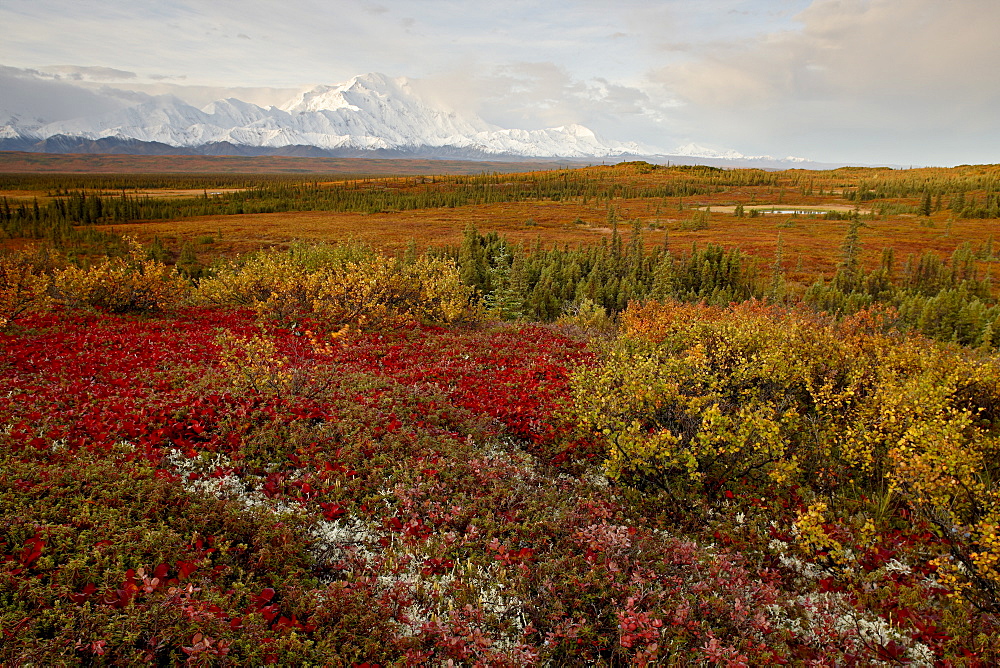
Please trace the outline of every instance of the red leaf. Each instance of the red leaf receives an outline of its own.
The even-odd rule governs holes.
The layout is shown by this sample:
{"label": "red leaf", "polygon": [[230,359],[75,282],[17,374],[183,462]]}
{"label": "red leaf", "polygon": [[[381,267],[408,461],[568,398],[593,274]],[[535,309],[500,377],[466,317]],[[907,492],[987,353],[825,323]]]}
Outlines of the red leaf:
{"label": "red leaf", "polygon": [[323,515],[325,519],[330,520],[338,519],[346,514],[346,510],[340,503],[321,502],[320,505],[324,510]]}
{"label": "red leaf", "polygon": [[252,601],[256,609],[259,610],[274,598],[276,591],[272,588],[264,588],[260,594],[253,597]]}
{"label": "red leaf", "polygon": [[182,580],[190,576],[197,568],[197,564],[190,562],[178,560],[176,564],[179,573],[178,577]]}
{"label": "red leaf", "polygon": [[68,596],[71,601],[77,604],[81,604],[90,598],[90,597],[98,588],[92,583],[87,583],[80,593],[72,594]]}
{"label": "red leaf", "polygon": [[45,543],[36,533],[35,537],[29,539],[25,541],[23,549],[20,556],[21,563],[25,566],[30,566],[40,556]]}
{"label": "red leaf", "polygon": [[261,607],[258,611],[262,614],[267,622],[273,621],[275,617],[277,617],[279,613],[279,607],[277,604],[273,604],[273,605]]}

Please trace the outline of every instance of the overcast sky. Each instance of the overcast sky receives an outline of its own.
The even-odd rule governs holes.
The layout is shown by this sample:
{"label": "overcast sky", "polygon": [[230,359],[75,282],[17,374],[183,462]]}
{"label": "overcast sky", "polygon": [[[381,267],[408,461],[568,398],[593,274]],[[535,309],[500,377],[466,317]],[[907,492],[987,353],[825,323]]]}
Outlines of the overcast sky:
{"label": "overcast sky", "polygon": [[280,104],[306,86],[339,83],[367,71],[410,78],[422,93],[457,110],[474,112],[497,125],[530,129],[572,123],[586,124],[607,139],[639,142],[665,151],[689,142],[751,155],[798,156],[820,161],[930,165],[1000,163],[1000,0],[331,0],[0,0],[0,108],[39,108],[50,116],[95,113],[120,103],[127,94],[101,92],[100,87],[176,95],[200,106],[213,99],[232,96],[260,104]]}

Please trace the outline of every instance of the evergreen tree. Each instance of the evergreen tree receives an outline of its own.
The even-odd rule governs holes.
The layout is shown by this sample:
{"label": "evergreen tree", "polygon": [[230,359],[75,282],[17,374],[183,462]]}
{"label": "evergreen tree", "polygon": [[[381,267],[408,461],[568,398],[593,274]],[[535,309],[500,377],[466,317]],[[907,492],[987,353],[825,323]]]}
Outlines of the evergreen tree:
{"label": "evergreen tree", "polygon": [[653,277],[650,295],[653,299],[664,300],[674,297],[673,259],[668,251],[660,259],[653,271]]}
{"label": "evergreen tree", "polygon": [[513,259],[505,246],[500,246],[491,258],[490,267],[490,279],[493,289],[485,298],[486,308],[502,320],[517,320],[524,316],[523,310],[525,285],[524,276],[523,262],[519,265],[518,274],[519,287],[514,285],[512,279],[512,265]]}
{"label": "evergreen tree", "polygon": [[203,269],[190,242],[186,242],[182,245],[177,262],[177,266],[180,273],[187,278],[194,279],[201,277]]}
{"label": "evergreen tree", "polygon": [[785,293],[785,282],[783,264],[783,242],[781,234],[779,232],[777,239],[774,262],[772,268],[772,274],[769,295],[772,301],[777,302],[783,300]]}
{"label": "evergreen tree", "polygon": [[417,247],[415,239],[411,238],[406,247],[402,260],[404,265],[412,265],[416,262],[418,253],[417,252]]}
{"label": "evergreen tree", "polygon": [[893,277],[895,268],[895,250],[891,247],[883,248],[881,257],[880,268],[891,278]]}
{"label": "evergreen tree", "polygon": [[623,254],[623,243],[619,232],[617,219],[615,218],[612,223],[611,253],[613,262],[616,264],[621,261]]}
{"label": "evergreen tree", "polygon": [[470,223],[465,229],[462,243],[460,247],[458,260],[460,271],[460,277],[463,283],[485,294],[489,290],[488,279],[488,266],[485,249],[483,243],[484,239],[480,236],[475,226]]}
{"label": "evergreen tree", "polygon": [[148,255],[149,259],[156,260],[157,262],[166,263],[169,258],[169,253],[158,236],[154,236],[154,238],[150,245],[147,255]]}
{"label": "evergreen tree", "polygon": [[629,271],[635,273],[641,268],[644,258],[644,246],[642,236],[642,225],[640,220],[636,218],[633,222],[629,243],[627,261]]}
{"label": "evergreen tree", "polygon": [[860,235],[860,228],[864,225],[857,217],[851,219],[846,235],[841,247],[841,259],[834,280],[835,287],[845,293],[850,293],[858,286],[861,276],[860,254],[861,250]]}
{"label": "evergreen tree", "polygon": [[987,322],[981,331],[978,339],[976,343],[977,347],[983,350],[991,350],[994,344],[994,334],[993,323]]}

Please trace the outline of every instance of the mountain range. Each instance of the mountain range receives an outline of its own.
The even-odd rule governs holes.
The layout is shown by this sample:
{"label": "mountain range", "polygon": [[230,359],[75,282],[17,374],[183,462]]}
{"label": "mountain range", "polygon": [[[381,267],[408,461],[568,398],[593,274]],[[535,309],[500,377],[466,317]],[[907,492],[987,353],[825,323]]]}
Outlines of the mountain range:
{"label": "mountain range", "polygon": [[264,107],[232,98],[216,101],[199,109],[174,96],[149,96],[129,106],[101,114],[51,122],[8,111],[0,113],[0,150],[60,153],[90,153],[323,156],[346,157],[401,157],[494,159],[557,158],[574,160],[653,157],[680,163],[700,163],[778,168],[808,165],[800,158],[775,159],[769,156],[745,156],[735,152],[716,152],[690,143],[666,154],[628,142],[606,141],[584,126],[574,124],[535,130],[501,128],[473,115],[462,115],[430,105],[415,92],[406,80],[373,73],[354,77],[343,84],[318,86],[303,92],[279,106]]}

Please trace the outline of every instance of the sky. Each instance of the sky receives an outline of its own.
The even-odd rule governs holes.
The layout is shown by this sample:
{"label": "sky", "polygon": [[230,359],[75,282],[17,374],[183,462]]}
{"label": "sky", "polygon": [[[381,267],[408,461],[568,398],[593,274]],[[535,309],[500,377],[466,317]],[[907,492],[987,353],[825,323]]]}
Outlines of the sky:
{"label": "sky", "polygon": [[0,109],[32,110],[52,120],[96,113],[129,103],[136,93],[173,94],[199,107],[226,96],[276,106],[313,85],[342,83],[355,75],[373,72],[410,79],[412,86],[430,101],[502,126],[534,129],[580,122],[610,141],[634,141],[662,153],[688,143],[750,155],[797,156],[817,161],[908,166],[1000,163],[1000,0],[161,0],[0,0]]}

